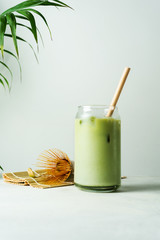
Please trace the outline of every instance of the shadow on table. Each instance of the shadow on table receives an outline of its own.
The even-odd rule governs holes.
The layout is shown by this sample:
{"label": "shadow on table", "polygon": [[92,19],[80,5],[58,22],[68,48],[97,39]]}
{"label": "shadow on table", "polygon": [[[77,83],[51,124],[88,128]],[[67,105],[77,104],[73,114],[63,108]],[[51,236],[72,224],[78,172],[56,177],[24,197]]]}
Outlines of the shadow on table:
{"label": "shadow on table", "polygon": [[122,185],[118,192],[136,192],[140,191],[138,192],[153,191],[160,191],[160,183],[147,184],[147,183],[145,184],[140,184],[130,185],[124,186]]}

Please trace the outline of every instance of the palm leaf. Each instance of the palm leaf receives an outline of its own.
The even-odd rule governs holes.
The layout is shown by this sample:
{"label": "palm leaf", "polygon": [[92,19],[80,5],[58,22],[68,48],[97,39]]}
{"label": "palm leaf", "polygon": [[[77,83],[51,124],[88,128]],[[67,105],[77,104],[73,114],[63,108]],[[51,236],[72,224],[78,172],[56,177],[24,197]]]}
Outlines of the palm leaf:
{"label": "palm leaf", "polygon": [[[19,15],[15,15],[16,18],[18,18],[29,21],[26,17]],[[37,26],[36,29],[37,27],[37,32],[38,32],[42,42],[42,43],[44,47],[44,42],[40,31],[39,30]],[[32,29],[29,27],[23,24],[17,23],[17,25],[22,26],[29,29],[31,32],[32,30],[32,34],[33,33]]]}
{"label": "palm leaf", "polygon": [[25,17],[20,15],[16,15],[15,13],[15,17],[18,18],[25,20],[27,20],[27,21],[29,20]]}
{"label": "palm leaf", "polygon": [[0,168],[3,172],[3,169],[0,165]]}
{"label": "palm leaf", "polygon": [[[9,54],[16,58],[18,62],[20,70],[20,78],[22,73],[22,72],[20,63],[18,58],[19,56],[18,45],[17,40],[19,40],[24,42],[28,44],[31,48],[34,54],[37,61],[38,63],[38,59],[36,53],[34,49],[30,43],[24,39],[16,35],[16,29],[17,25],[24,27],[30,30],[32,33],[36,42],[38,48],[38,32],[39,34],[43,44],[43,40],[40,32],[36,25],[36,22],[34,16],[31,12],[32,12],[38,15],[42,18],[50,33],[51,39],[52,39],[51,31],[47,22],[47,21],[43,15],[38,11],[34,9],[32,9],[32,7],[41,6],[46,6],[63,7],[67,7],[71,8],[66,4],[58,0],[25,0],[25,1],[12,7],[5,11],[0,15],[0,48],[2,55],[3,58],[4,56],[4,52]],[[5,49],[4,48],[4,37],[9,37],[13,39],[14,44],[17,56],[11,52]],[[31,26],[31,27],[25,25],[21,23],[16,23],[16,18],[18,18],[29,21]],[[6,83],[9,88],[9,83],[5,76],[4,75],[0,73],[1,78],[0,79],[0,83],[5,87],[4,81]],[[11,70],[10,69],[4,62],[0,61],[0,64],[4,66],[9,71],[11,75],[11,80],[13,77],[13,75]],[[7,22],[9,24],[11,32],[11,34],[6,33],[5,34]],[[20,15],[13,14],[16,12],[20,14]]]}
{"label": "palm leaf", "polygon": [[28,0],[26,1],[25,1],[11,8],[10,8],[2,13],[1,15],[6,15],[6,14],[21,10],[24,10],[25,8],[32,7],[40,5],[43,1],[39,0]]}
{"label": "palm leaf", "polygon": [[13,13],[10,13],[6,15],[7,21],[10,26],[11,31],[14,44],[17,55],[19,57],[18,47],[17,43],[16,32],[16,19]]}
{"label": "palm leaf", "polygon": [[44,43],[42,35],[39,29],[38,28],[37,26],[37,30],[39,34],[43,47],[44,47]]}
{"label": "palm leaf", "polygon": [[4,75],[0,73],[0,76],[3,77],[3,78],[5,81],[7,85],[9,90],[10,90],[9,83],[5,76]]}
{"label": "palm leaf", "polygon": [[[24,39],[18,36],[16,36],[17,40],[23,41],[24,42],[28,44],[32,50],[37,61],[39,63],[36,53],[34,50],[34,49],[30,43]],[[12,35],[10,34],[5,34],[6,37],[8,37],[12,38]]]}
{"label": "palm leaf", "polygon": [[21,65],[17,56],[11,52],[5,49],[4,48],[4,52],[5,52],[14,57],[17,61],[19,66],[20,72],[20,80],[22,80],[22,70]]}
{"label": "palm leaf", "polygon": [[36,43],[38,43],[37,30],[35,19],[34,17],[29,11],[25,10],[20,10],[22,11],[17,11],[18,13],[23,15],[24,16],[29,20],[32,30],[32,32],[34,36]]}
{"label": "palm leaf", "polygon": [[41,6],[49,6],[62,7],[67,7],[64,5],[55,3],[47,1],[42,1],[42,3],[38,5]]}
{"label": "palm leaf", "polygon": [[31,11],[38,15],[42,18],[46,25],[49,31],[51,39],[52,39],[52,34],[46,19],[45,18],[40,12],[34,9],[27,9],[25,10]]}
{"label": "palm leaf", "polygon": [[0,61],[0,65],[1,64],[10,72],[11,78],[12,79],[13,79],[13,75],[11,70],[4,62]]}
{"label": "palm leaf", "polygon": [[5,86],[3,81],[0,77],[0,82],[3,86],[5,90]]}
{"label": "palm leaf", "polygon": [[[46,1],[48,0],[28,0],[26,1],[25,1],[11,8],[10,8],[2,13],[2,15],[6,15],[6,14],[21,10],[24,10],[25,8],[38,6],[43,5],[41,6],[45,5],[49,5],[50,2]],[[71,8],[69,6],[62,2],[54,0],[55,3],[50,4],[53,6],[60,7],[67,7]],[[44,4],[47,3],[48,3],[48,4]]]}
{"label": "palm leaf", "polygon": [[0,14],[0,45],[1,49],[2,57],[4,57],[4,51],[3,53],[4,43],[4,34],[6,29],[7,21],[5,16],[1,16]]}
{"label": "palm leaf", "polygon": [[[26,28],[32,32],[33,35],[32,29],[26,25],[25,25],[21,23],[17,23],[18,26],[22,26],[22,27]],[[41,32],[40,31],[37,26],[37,32],[38,32],[43,45],[44,47],[44,43]],[[28,20],[27,18],[26,20]]]}
{"label": "palm leaf", "polygon": [[56,2],[64,6],[65,7],[71,8],[72,9],[70,6],[58,0],[50,0]]}

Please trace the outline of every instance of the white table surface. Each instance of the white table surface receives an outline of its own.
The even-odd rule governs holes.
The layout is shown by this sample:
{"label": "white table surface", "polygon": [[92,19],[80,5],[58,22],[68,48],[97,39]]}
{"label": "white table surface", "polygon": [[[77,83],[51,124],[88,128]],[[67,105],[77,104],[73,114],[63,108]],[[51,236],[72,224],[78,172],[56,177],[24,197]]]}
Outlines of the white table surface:
{"label": "white table surface", "polygon": [[48,189],[37,189],[30,187],[19,186],[5,183],[0,178],[0,240],[35,240],[48,239],[57,240],[108,240],[120,239],[131,240],[160,240],[160,177],[129,177],[126,179],[122,180],[122,187],[117,193],[99,193],[85,192],[78,189],[74,186]]}

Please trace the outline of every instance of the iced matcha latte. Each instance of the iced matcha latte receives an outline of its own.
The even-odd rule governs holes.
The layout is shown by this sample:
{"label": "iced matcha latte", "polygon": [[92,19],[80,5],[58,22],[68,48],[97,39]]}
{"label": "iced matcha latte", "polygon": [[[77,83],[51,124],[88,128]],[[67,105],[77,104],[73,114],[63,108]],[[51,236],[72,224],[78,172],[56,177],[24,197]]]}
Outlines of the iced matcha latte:
{"label": "iced matcha latte", "polygon": [[75,185],[79,187],[87,190],[104,191],[108,191],[108,192],[116,190],[120,186],[121,182],[121,147],[120,143],[121,133],[121,123],[116,109],[112,117],[106,117],[107,112],[108,110],[106,106],[80,106],[75,122]]}

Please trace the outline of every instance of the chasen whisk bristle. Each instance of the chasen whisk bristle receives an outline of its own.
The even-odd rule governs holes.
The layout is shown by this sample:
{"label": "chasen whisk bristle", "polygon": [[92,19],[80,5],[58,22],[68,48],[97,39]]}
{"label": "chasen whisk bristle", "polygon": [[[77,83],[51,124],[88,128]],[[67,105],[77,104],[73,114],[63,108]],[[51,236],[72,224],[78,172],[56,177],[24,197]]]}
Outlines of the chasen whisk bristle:
{"label": "chasen whisk bristle", "polygon": [[46,172],[45,176],[40,176],[42,177],[46,180],[44,181],[55,182],[64,181],[68,178],[71,173],[72,169],[72,165],[70,160],[67,154],[60,150],[55,148],[56,149],[52,149],[46,150],[39,155],[37,164],[35,165],[38,167],[44,168],[46,171]]}

